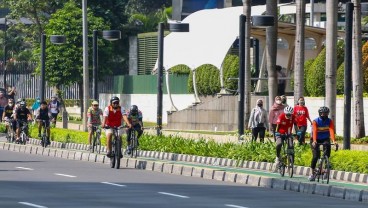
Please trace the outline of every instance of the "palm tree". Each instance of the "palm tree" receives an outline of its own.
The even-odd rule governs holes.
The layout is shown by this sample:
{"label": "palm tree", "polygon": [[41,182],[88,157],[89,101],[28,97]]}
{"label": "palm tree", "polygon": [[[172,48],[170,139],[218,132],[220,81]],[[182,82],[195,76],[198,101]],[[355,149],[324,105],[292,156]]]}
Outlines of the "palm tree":
{"label": "palm tree", "polygon": [[326,76],[325,74],[326,82],[326,96],[325,100],[326,106],[330,108],[330,117],[334,120],[336,120],[336,85],[337,63],[336,64],[337,56],[337,9],[338,1],[334,0],[327,0],[326,3],[327,25],[326,28]]}
{"label": "palm tree", "polygon": [[[354,122],[353,124],[354,128],[353,133],[353,137],[357,138],[361,138],[365,136],[365,132],[363,100],[363,78],[362,73],[363,75],[362,60],[362,53],[361,20],[361,12],[360,7],[355,7],[353,16],[353,43],[352,48],[353,54],[352,64],[353,74],[352,72],[353,80],[353,86],[354,108]],[[351,2],[355,5],[360,5],[361,0],[354,0]]]}
{"label": "palm tree", "polygon": [[295,47],[295,51],[294,72],[294,103],[297,103],[297,101],[300,97],[304,95],[304,58],[305,40],[304,42],[305,36],[305,0],[300,0],[296,2],[296,28]]}
{"label": "palm tree", "polygon": [[278,88],[277,81],[276,65],[277,51],[277,40],[278,30],[277,11],[278,13],[277,1],[273,0],[267,0],[266,3],[266,11],[267,15],[275,16],[274,17],[274,26],[267,27],[266,32],[266,64],[268,72],[268,80],[269,102],[269,109],[271,109],[273,102],[275,95],[276,97],[277,91],[277,86]]}

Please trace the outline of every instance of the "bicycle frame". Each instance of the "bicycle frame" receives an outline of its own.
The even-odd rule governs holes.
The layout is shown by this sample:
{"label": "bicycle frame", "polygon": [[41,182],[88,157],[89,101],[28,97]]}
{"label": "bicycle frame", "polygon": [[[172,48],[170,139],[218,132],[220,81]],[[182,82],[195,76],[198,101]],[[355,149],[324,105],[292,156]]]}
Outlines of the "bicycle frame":
{"label": "bicycle frame", "polygon": [[[321,181],[322,183],[326,182],[327,185],[329,183],[331,167],[330,163],[329,158],[327,155],[327,145],[334,145],[336,144],[320,143],[315,144],[320,146],[319,147],[320,155],[318,159],[316,168],[315,173],[316,171],[317,182],[319,182],[321,176]],[[335,151],[339,150],[338,149],[338,146],[337,145]],[[322,149],[321,147],[322,145]]]}
{"label": "bicycle frame", "polygon": [[278,167],[280,175],[283,177],[285,174],[285,170],[287,167],[289,177],[291,178],[293,177],[294,169],[294,152],[290,150],[294,150],[289,148],[288,142],[290,141],[291,142],[290,146],[293,146],[293,137],[294,136],[285,134],[280,136],[282,140],[282,152],[281,150],[282,155],[281,155],[279,167]]}
{"label": "bicycle frame", "polygon": [[25,145],[27,141],[28,124],[28,122],[26,121],[21,121],[22,125],[22,127],[20,129],[20,144],[24,144]]}
{"label": "bicycle frame", "polygon": [[9,119],[6,121],[7,125],[7,141],[11,143],[13,143],[15,139],[15,133],[13,129],[13,119]]}
{"label": "bicycle frame", "polygon": [[46,122],[47,124],[46,120],[40,120],[41,123],[42,121],[42,129],[43,127],[41,138],[41,146],[45,148],[46,148],[48,144],[47,137],[48,137],[47,132],[47,127]]}
{"label": "bicycle frame", "polygon": [[131,128],[130,139],[131,152],[130,156],[133,157],[135,157],[136,158],[138,154],[138,141],[136,131],[134,128],[134,127]]}
{"label": "bicycle frame", "polygon": [[111,142],[111,152],[112,156],[110,158],[110,167],[113,168],[119,169],[120,167],[120,162],[122,155],[121,146],[122,148],[122,141],[121,136],[119,130],[124,126],[120,126],[118,127],[111,127],[113,131]]}
{"label": "bicycle frame", "polygon": [[100,143],[101,129],[100,131],[99,126],[93,125],[92,126],[92,146],[91,151],[93,154],[96,148],[96,151],[99,155],[101,148],[101,141]]}

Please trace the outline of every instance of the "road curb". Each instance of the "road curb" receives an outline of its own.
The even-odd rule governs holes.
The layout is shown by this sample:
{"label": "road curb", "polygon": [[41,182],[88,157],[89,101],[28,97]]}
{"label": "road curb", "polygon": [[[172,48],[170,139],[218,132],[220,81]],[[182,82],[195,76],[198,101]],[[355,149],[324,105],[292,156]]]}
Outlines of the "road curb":
{"label": "road curb", "polygon": [[[173,164],[169,162],[161,162],[142,159],[128,158],[121,158],[121,167],[140,169],[157,172],[214,180],[236,183],[245,184],[250,186],[292,191],[296,192],[312,194],[343,199],[353,201],[368,203],[368,190],[361,190],[330,185],[315,183],[302,182],[256,175],[250,174],[238,173],[208,168],[196,167],[188,165]],[[106,164],[110,164],[104,155],[100,155],[93,153],[77,151],[73,150],[45,148],[38,146],[23,145],[3,143],[0,148],[5,150],[17,152],[24,152],[30,154],[42,155],[73,160],[80,160],[88,162],[96,162]],[[204,163],[213,161],[214,163],[232,166],[236,162],[233,160],[218,158],[198,157],[187,155],[141,151],[140,152],[141,155],[154,155],[160,158],[165,158],[169,160],[176,159],[181,157],[191,161],[201,162]],[[366,180],[366,175],[340,171],[336,171],[336,178],[342,178],[355,181]],[[243,166],[251,167],[264,170],[268,168],[269,163],[261,162],[244,161]],[[303,172],[308,172],[306,167],[295,168]],[[54,143],[55,146],[59,147],[62,145]],[[87,147],[80,146],[82,149]]]}

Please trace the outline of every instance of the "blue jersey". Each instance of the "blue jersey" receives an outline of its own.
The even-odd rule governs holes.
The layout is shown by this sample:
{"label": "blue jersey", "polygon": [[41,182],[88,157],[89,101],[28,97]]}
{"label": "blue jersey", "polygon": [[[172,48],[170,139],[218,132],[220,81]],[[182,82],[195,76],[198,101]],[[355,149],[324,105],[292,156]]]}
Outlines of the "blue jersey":
{"label": "blue jersey", "polygon": [[319,117],[313,120],[317,123],[317,139],[320,140],[325,140],[330,138],[330,131],[329,129],[330,127],[331,120],[332,119],[328,118],[325,120],[323,120]]}

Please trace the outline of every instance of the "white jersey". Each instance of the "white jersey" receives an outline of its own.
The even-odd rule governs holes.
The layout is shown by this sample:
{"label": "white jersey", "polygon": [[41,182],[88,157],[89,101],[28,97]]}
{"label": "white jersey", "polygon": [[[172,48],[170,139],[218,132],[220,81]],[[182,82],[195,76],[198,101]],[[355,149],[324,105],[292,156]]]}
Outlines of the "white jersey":
{"label": "white jersey", "polygon": [[50,112],[54,114],[58,113],[58,102],[52,103],[54,102],[50,102],[49,106],[50,110]]}

